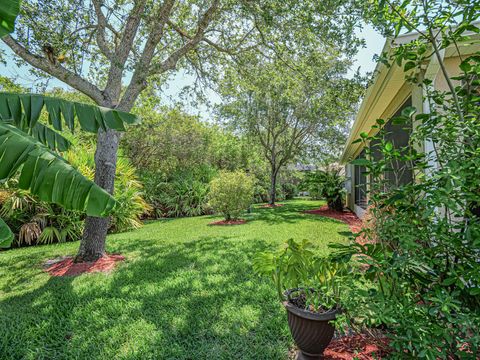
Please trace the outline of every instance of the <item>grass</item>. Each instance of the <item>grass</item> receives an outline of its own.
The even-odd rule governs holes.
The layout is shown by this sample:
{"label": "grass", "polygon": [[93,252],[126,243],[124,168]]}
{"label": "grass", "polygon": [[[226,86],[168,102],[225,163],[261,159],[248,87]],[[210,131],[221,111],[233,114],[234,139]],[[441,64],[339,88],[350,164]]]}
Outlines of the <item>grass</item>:
{"label": "grass", "polygon": [[136,231],[108,236],[107,244],[108,251],[125,255],[127,259],[110,274],[87,274],[76,277],[53,278],[42,271],[42,263],[48,259],[75,253],[79,243],[70,243],[17,249],[0,253],[0,359],[285,359],[292,344],[284,312],[276,297],[274,287],[268,280],[259,278],[252,272],[251,261],[255,253],[279,244],[289,238],[308,239],[319,245],[319,251],[327,251],[327,242],[346,242],[347,226],[334,220],[299,212],[319,207],[321,202],[302,200],[296,200],[276,209],[255,209],[253,213],[246,216],[248,224],[228,227],[206,225],[221,218],[211,216],[155,221]]}

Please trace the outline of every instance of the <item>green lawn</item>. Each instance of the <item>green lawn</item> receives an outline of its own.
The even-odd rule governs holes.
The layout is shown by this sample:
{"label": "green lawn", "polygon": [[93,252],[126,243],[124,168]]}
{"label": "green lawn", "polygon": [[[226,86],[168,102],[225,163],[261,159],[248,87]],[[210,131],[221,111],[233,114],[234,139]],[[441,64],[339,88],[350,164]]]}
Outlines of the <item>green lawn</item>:
{"label": "green lawn", "polygon": [[322,203],[317,201],[295,200],[280,208],[270,209],[256,209],[248,216],[248,224],[228,227],[206,226],[210,222],[220,218],[210,216],[167,220],[153,222],[136,231],[108,236],[108,251],[125,255],[127,259],[110,274],[89,274],[76,277],[53,278],[42,271],[42,261],[63,255],[74,254],[79,243],[73,243],[17,249],[0,253],[0,359],[273,359],[285,359],[292,343],[283,309],[276,299],[274,287],[268,280],[257,277],[252,271],[251,261],[255,253],[279,244],[289,238],[308,239],[319,245],[319,251],[326,251],[328,242],[346,242],[347,225],[314,215],[300,214],[301,210],[319,207]]}

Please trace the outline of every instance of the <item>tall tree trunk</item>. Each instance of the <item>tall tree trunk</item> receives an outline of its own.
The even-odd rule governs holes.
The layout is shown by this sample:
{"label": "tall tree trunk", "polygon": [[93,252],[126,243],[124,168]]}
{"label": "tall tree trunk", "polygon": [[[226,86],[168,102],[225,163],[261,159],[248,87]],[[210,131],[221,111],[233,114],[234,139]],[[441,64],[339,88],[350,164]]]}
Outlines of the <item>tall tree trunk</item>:
{"label": "tall tree trunk", "polygon": [[276,197],[276,189],[277,175],[278,171],[273,166],[271,176],[271,184],[270,195],[269,204],[273,206],[275,205]]}
{"label": "tall tree trunk", "polygon": [[[109,129],[106,131],[100,130],[97,139],[97,145],[95,155],[95,176],[94,180],[96,184],[100,186],[111,194],[113,194],[117,159],[117,153],[121,136],[120,132]],[[76,262],[87,261],[92,261],[102,257],[105,253],[105,242],[108,229],[111,220],[109,217],[105,218],[93,217],[87,217],[85,223],[85,228],[78,253],[75,259]]]}

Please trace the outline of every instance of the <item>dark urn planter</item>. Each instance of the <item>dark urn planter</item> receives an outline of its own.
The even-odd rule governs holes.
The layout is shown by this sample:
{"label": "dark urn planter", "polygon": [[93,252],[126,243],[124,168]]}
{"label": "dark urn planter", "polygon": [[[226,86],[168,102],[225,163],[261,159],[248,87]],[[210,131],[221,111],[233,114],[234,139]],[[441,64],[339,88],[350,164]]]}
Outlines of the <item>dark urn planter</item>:
{"label": "dark urn planter", "polygon": [[339,311],[336,308],[323,313],[315,313],[301,309],[287,301],[283,302],[287,312],[289,327],[293,338],[299,349],[297,360],[312,360],[323,359],[323,353],[331,341],[333,337],[335,329],[330,323],[331,320],[335,320],[336,316]]}

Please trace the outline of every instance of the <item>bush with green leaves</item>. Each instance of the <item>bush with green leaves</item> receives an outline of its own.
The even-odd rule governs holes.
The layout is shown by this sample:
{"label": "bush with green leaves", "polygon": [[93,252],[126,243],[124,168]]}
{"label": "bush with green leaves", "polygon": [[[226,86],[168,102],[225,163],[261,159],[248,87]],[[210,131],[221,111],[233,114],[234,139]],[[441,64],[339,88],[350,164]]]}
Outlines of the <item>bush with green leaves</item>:
{"label": "bush with green leaves", "polygon": [[[430,2],[380,2],[380,20],[388,19],[387,26],[419,30],[418,40],[395,48],[391,58],[384,59],[404,66],[405,72],[414,68],[420,73],[425,63],[433,56],[446,80],[448,90],[444,91],[434,87],[429,79],[418,76],[407,76],[414,86],[421,86],[426,92],[425,102],[430,109],[428,113],[419,113],[419,109],[407,106],[400,116],[390,120],[413,129],[409,146],[399,148],[386,137],[385,121],[380,118],[370,134],[362,133],[359,140],[366,149],[366,159],[355,160],[353,164],[365,166],[371,179],[369,201],[375,221],[374,225],[375,243],[363,245],[355,243],[337,252],[338,256],[352,256],[367,267],[360,280],[365,285],[346,307],[359,324],[384,328],[391,339],[392,356],[398,358],[455,359],[477,359],[480,355],[480,118],[479,94],[480,52],[470,56],[456,53],[465,43],[478,41],[478,35],[468,36],[480,32],[472,23],[479,18],[478,5],[471,2],[434,1]],[[453,78],[447,73],[442,54],[446,47],[461,59],[457,75]],[[406,167],[413,175],[413,181],[405,185],[391,183]],[[432,150],[418,151],[427,142]],[[368,238],[371,234],[367,228],[363,235]]]}
{"label": "bush with green leaves", "polygon": [[207,198],[209,183],[217,174],[219,170],[247,169],[255,175],[263,171],[263,163],[256,147],[248,142],[248,139],[238,136],[227,130],[201,121],[198,117],[190,115],[178,108],[174,109],[163,107],[161,112],[151,111],[141,103],[135,111],[142,113],[143,123],[127,133],[123,140],[123,148],[130,159],[134,160],[140,171],[139,176],[145,187],[145,196],[153,208],[152,217],[196,216],[211,213]]}
{"label": "bush with green leaves", "polygon": [[315,199],[325,199],[330,210],[343,211],[344,184],[345,178],[340,173],[340,169],[333,167],[328,167],[325,169],[307,173],[305,177],[303,187],[307,189],[311,197]]}
{"label": "bush with green leaves", "polygon": [[292,200],[298,193],[298,188],[295,184],[287,183],[283,183],[281,186],[283,194],[284,194],[285,200]]}
{"label": "bush with green leaves", "polygon": [[232,172],[226,171],[221,171],[218,176],[218,177],[211,181],[210,185],[209,200],[209,204],[215,212],[223,214],[226,220],[236,219],[246,210],[251,206],[253,200],[255,179],[251,175],[247,175],[244,171],[236,171]]}
{"label": "bush with green leaves", "polygon": [[163,217],[173,217],[198,216],[211,213],[207,198],[209,185],[207,181],[203,178],[190,173],[180,173],[169,179],[163,179],[161,175],[145,176],[145,193],[146,199],[153,209],[151,216],[156,218]]}
{"label": "bush with green leaves", "polygon": [[18,189],[16,185],[17,179],[13,179],[2,185],[0,192],[0,215],[11,229],[15,235],[15,239],[12,245],[16,247],[22,246],[79,240],[83,230],[84,213],[77,211],[67,210],[57,205],[41,201],[35,196],[24,190]]}

